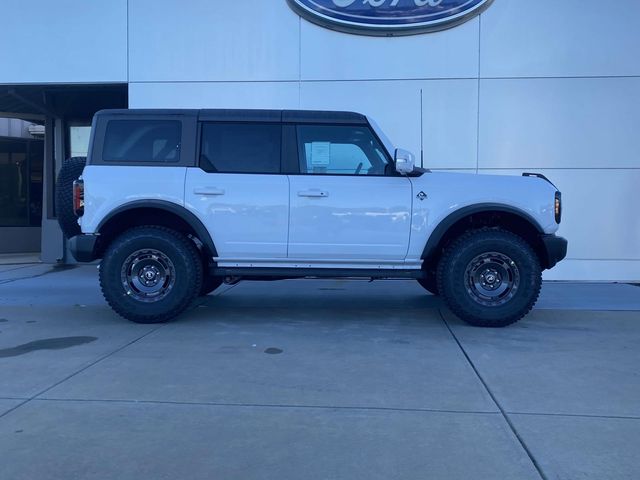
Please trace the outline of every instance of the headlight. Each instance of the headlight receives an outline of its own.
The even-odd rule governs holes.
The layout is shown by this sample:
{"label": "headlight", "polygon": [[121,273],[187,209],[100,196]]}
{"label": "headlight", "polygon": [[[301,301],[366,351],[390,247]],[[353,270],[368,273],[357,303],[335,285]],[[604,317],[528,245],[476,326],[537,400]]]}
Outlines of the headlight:
{"label": "headlight", "polygon": [[558,225],[561,221],[562,211],[562,205],[561,192],[557,191],[555,193],[555,201],[554,206],[555,220]]}

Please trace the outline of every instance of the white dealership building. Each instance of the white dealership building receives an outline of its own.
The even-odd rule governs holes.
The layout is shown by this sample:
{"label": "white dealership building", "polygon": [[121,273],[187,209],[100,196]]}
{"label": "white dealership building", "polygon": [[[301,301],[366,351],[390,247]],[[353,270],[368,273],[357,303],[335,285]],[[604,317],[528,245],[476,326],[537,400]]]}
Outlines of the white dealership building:
{"label": "white dealership building", "polygon": [[[4,20],[0,40],[0,116],[28,120],[45,126],[42,221],[42,259],[50,262],[66,260],[65,244],[54,217],[53,178],[64,157],[84,151],[92,114],[103,108],[237,108],[354,110],[374,117],[396,145],[413,151],[426,168],[485,174],[520,175],[524,172],[540,172],[553,181],[563,193],[564,209],[560,234],[569,240],[568,258],[546,274],[547,279],[640,281],[640,53],[640,1],[636,0],[497,0],[483,4],[483,10],[444,30],[392,36],[336,31],[330,23],[312,22],[286,0],[34,0],[2,2],[0,7]],[[19,226],[3,224],[0,210],[0,247],[4,231],[20,236]],[[382,0],[354,0],[372,6]],[[387,1],[401,5],[416,0]]]}

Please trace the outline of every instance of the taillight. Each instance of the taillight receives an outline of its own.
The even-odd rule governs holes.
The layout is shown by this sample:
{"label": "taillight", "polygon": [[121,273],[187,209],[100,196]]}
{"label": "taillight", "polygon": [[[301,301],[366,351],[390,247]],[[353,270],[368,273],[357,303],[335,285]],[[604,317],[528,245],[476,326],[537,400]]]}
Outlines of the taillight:
{"label": "taillight", "polygon": [[558,225],[561,221],[562,213],[562,206],[561,193],[558,191],[556,191],[555,196],[554,210],[555,216],[555,220]]}
{"label": "taillight", "polygon": [[73,182],[73,204],[74,212],[76,216],[82,216],[84,212],[84,184],[83,180],[79,179]]}

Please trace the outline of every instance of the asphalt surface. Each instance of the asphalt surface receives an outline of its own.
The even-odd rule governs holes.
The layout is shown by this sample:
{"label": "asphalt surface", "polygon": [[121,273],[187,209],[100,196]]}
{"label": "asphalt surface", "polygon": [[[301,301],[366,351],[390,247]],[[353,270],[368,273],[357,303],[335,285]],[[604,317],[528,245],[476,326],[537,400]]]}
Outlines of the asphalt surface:
{"label": "asphalt surface", "polygon": [[42,265],[0,265],[0,478],[5,479],[419,479],[640,479],[640,290],[637,286],[546,283],[537,309],[524,320],[506,329],[480,329],[467,326],[451,315],[440,301],[411,281],[313,281],[247,282],[219,288],[175,322],[163,325],[135,325],[117,317],[101,298],[94,266],[57,269]]}

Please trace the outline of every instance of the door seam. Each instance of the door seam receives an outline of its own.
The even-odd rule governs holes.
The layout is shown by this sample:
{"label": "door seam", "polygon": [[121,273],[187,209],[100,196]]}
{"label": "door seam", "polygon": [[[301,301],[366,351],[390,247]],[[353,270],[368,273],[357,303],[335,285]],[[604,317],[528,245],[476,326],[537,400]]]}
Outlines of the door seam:
{"label": "door seam", "polygon": [[289,258],[290,233],[291,219],[291,203],[292,205],[291,196],[291,186],[290,175],[286,175],[288,184],[288,206],[287,213],[288,211],[287,225],[287,231],[286,254],[286,258]]}
{"label": "door seam", "polygon": [[413,223],[414,201],[414,186],[413,182],[411,178],[407,177],[410,187],[410,208],[409,227],[408,225],[409,230],[409,234],[408,238],[407,247],[404,260],[406,264],[408,258],[408,254],[410,250],[413,233]]}

